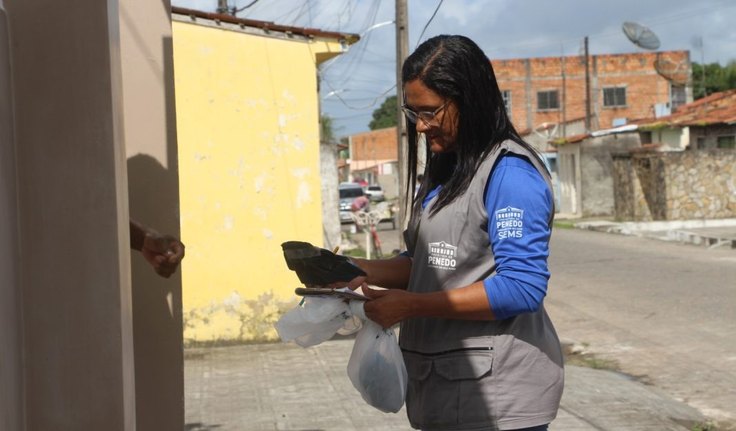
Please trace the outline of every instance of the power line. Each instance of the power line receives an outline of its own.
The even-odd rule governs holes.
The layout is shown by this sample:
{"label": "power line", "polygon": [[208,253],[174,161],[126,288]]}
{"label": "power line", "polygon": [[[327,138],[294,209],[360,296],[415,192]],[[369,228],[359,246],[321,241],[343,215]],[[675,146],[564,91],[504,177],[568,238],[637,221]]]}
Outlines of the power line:
{"label": "power line", "polygon": [[233,7],[232,9],[233,11],[233,15],[235,15],[251,7],[256,4],[259,0],[253,0],[248,4],[240,8]]}
{"label": "power line", "polygon": [[435,17],[438,11],[443,3],[444,0],[440,0],[437,5],[433,13],[425,25],[417,41],[417,46],[418,46],[426,30]]}

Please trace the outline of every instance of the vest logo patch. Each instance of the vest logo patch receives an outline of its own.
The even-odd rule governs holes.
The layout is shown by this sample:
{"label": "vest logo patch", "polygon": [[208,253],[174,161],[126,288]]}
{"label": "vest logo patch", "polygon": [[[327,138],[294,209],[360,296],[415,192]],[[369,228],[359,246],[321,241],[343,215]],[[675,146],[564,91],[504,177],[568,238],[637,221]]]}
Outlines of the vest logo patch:
{"label": "vest logo patch", "polygon": [[457,253],[457,247],[443,241],[439,242],[428,243],[429,248],[428,259],[428,266],[435,268],[446,270],[455,270]]}
{"label": "vest logo patch", "polygon": [[495,211],[496,229],[498,233],[498,239],[515,238],[523,238],[523,216],[524,210],[508,206],[508,207]]}

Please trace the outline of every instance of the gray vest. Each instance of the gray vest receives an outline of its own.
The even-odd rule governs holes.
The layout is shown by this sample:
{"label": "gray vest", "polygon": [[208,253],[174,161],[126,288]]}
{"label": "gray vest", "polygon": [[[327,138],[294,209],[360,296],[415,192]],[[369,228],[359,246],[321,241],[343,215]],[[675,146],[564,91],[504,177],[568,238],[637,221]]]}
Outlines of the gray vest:
{"label": "gray vest", "polygon": [[[564,375],[561,348],[553,326],[543,306],[537,312],[522,314],[502,321],[480,321],[432,318],[412,318],[401,322],[400,341],[410,379],[407,397],[407,410],[412,426],[426,430],[463,430],[516,429],[549,423],[556,415],[562,392]],[[408,291],[426,293],[463,287],[491,276],[496,268],[489,240],[487,227],[489,218],[484,203],[485,188],[493,167],[500,156],[508,152],[528,157],[553,190],[545,167],[527,149],[512,141],[505,141],[487,156],[480,166],[466,192],[430,218],[428,213],[436,198],[419,214],[415,214],[404,233],[407,248],[414,257]]]}

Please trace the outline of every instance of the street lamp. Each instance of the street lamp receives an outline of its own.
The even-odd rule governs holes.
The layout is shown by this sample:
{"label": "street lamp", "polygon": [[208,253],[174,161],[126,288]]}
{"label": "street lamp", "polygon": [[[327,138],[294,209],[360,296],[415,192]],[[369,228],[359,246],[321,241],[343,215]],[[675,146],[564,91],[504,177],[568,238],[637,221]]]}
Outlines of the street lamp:
{"label": "street lamp", "polygon": [[334,90],[327,93],[321,98],[326,99],[330,97],[338,95],[347,91],[349,91],[349,89],[337,89],[339,90]]}

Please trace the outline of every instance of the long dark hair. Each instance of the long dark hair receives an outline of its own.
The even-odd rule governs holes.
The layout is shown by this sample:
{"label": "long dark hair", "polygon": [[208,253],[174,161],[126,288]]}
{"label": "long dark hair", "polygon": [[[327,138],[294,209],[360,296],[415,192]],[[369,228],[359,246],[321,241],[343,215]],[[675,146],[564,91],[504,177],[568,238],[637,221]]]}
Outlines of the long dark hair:
{"label": "long dark hair", "polygon": [[[413,213],[421,209],[421,203],[429,191],[442,184],[442,188],[431,211],[430,216],[452,202],[466,191],[480,163],[496,146],[508,139],[514,140],[525,147],[533,150],[519,135],[508,118],[500,91],[490,61],[479,47],[467,37],[456,35],[441,35],[429,39],[420,45],[405,61],[402,68],[402,84],[418,79],[427,87],[442,97],[455,103],[458,115],[456,144],[454,152],[434,154],[430,152],[428,142],[426,146],[427,163],[422,184],[413,204]],[[407,122],[408,136],[408,153],[407,198],[415,195],[414,190],[417,173],[418,136],[415,123]]]}

